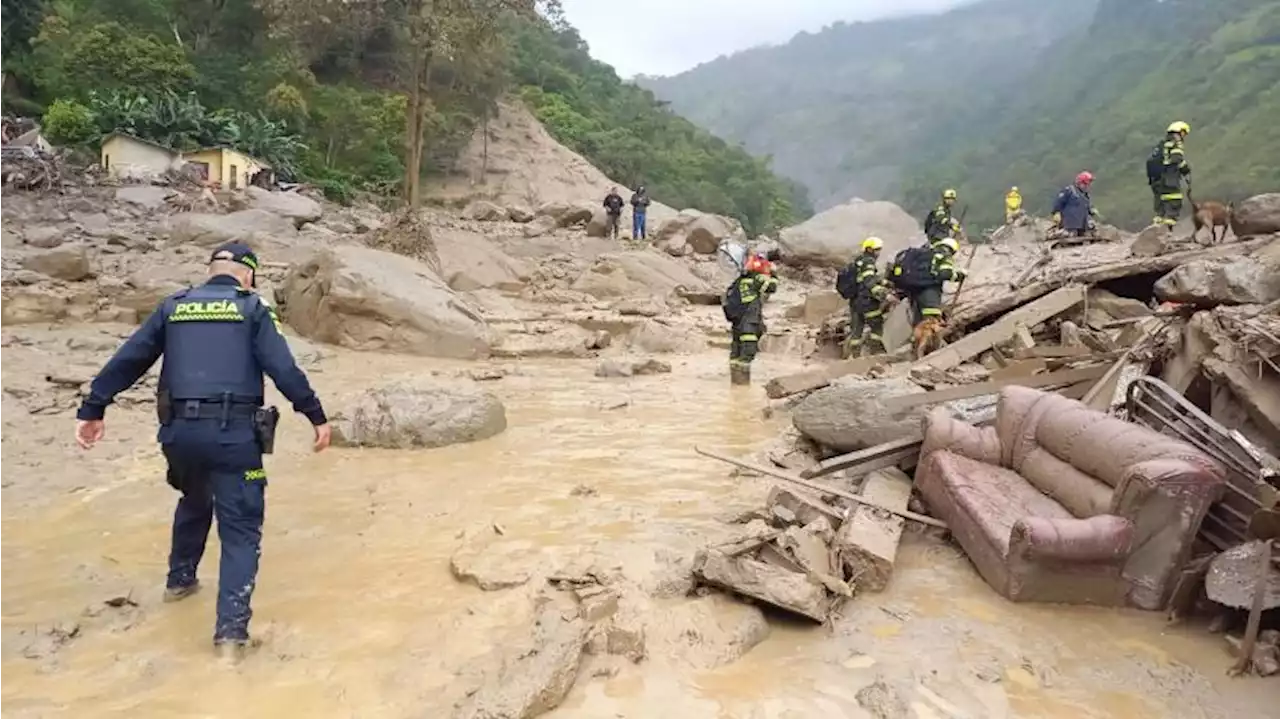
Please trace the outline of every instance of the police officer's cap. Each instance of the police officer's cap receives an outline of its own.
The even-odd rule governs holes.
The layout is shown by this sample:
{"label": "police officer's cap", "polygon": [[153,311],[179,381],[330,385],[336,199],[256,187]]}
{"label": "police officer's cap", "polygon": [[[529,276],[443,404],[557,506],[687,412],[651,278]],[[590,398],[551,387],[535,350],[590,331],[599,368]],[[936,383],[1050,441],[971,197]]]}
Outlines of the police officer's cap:
{"label": "police officer's cap", "polygon": [[255,271],[259,268],[258,258],[251,248],[244,244],[235,242],[230,242],[217,247],[213,252],[210,258],[210,262],[221,260],[232,261],[243,265]]}

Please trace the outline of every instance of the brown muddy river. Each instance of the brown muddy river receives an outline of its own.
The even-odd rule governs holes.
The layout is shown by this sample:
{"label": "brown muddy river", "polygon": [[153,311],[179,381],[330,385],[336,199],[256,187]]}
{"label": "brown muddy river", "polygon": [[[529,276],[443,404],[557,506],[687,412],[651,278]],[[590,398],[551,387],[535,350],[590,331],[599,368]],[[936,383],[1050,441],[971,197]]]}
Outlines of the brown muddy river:
{"label": "brown muddy river", "polygon": [[[516,589],[486,592],[452,578],[448,560],[460,546],[484,539],[486,556],[518,573],[608,563],[637,586],[655,587],[701,545],[734,534],[718,517],[759,504],[769,486],[758,479],[732,478],[726,467],[693,454],[696,443],[744,454],[775,436],[785,419],[762,420],[763,380],[788,368],[780,359],[759,362],[755,389],[731,391],[720,354],[674,359],[672,375],[597,380],[591,360],[508,363],[514,373],[486,385],[507,403],[509,430],[491,440],[430,451],[335,450],[311,456],[304,421],[290,420],[268,468],[271,483],[253,630],[264,645],[237,666],[217,660],[210,649],[217,556],[215,538],[200,569],[205,591],[180,604],[160,603],[174,494],[164,483],[148,410],[110,411],[107,442],[87,455],[71,447],[71,416],[31,416],[5,398],[3,538],[3,709],[5,717],[447,717],[470,662],[527,627],[539,578]],[[652,600],[647,659],[602,673],[591,656],[556,718],[732,718],[872,717],[855,695],[877,679],[894,688],[903,703],[880,716],[1098,718],[1274,717],[1280,702],[1280,680],[1225,678],[1228,658],[1221,639],[1194,628],[1167,629],[1159,616],[1138,612],[1009,604],[986,588],[957,550],[916,537],[904,546],[890,591],[857,597],[831,630],[771,616],[769,636],[735,662],[715,667],[715,648],[691,653],[662,628],[693,600],[675,597]],[[330,407],[377,377],[409,371],[465,372],[465,365],[338,352],[312,373]],[[5,349],[5,386],[18,373],[44,373],[50,355],[38,345]],[[702,600],[707,624],[732,624],[736,605],[715,597]],[[104,607],[112,597],[127,597],[139,606]],[[631,400],[626,408],[602,410],[620,396]],[[721,636],[705,626],[708,644]]]}

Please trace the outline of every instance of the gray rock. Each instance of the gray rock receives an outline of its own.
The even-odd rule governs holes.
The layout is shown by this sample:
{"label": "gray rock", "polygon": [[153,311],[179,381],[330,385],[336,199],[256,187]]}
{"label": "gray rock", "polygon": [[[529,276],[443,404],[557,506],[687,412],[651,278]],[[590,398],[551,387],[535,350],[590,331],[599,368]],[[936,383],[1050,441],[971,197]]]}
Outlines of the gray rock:
{"label": "gray rock", "polygon": [[558,202],[548,202],[540,206],[535,214],[540,217],[547,216],[554,218],[558,227],[569,227],[590,222],[595,212],[595,206],[584,203],[574,204]]}
{"label": "gray rock", "polygon": [[290,220],[296,228],[300,228],[305,224],[319,220],[323,215],[323,208],[317,201],[293,191],[273,191],[253,186],[244,189],[251,209],[262,210]]}
{"label": "gray rock", "polygon": [[318,341],[361,350],[381,350],[433,356],[473,359],[489,356],[488,328],[479,314],[443,282],[429,265],[405,256],[359,246],[339,246],[319,252],[306,261],[293,265],[278,294],[283,317],[299,334]]}
{"label": "gray rock", "polygon": [[492,202],[484,200],[475,200],[466,207],[463,212],[464,216],[471,220],[482,221],[499,221],[508,219],[509,215],[506,209]]}
{"label": "gray rock", "polygon": [[1231,219],[1232,232],[1239,238],[1280,232],[1280,193],[1266,193],[1249,198],[1234,206]]}
{"label": "gray rock", "polygon": [[921,392],[918,386],[901,379],[851,381],[845,384],[831,386],[815,391],[797,405],[792,414],[793,424],[803,435],[824,446],[840,452],[849,452],[919,433],[921,417],[926,407],[916,407],[895,412],[884,409],[883,400],[896,396]]}
{"label": "gray rock", "polygon": [[880,237],[884,242],[882,257],[891,258],[899,251],[912,244],[922,237],[918,222],[900,207],[890,202],[880,201],[870,202],[856,199],[820,213],[801,224],[781,231],[779,242],[785,262],[792,265],[816,265],[837,268],[845,266],[859,251],[862,240],[870,236]]}
{"label": "gray rock", "polygon": [[51,249],[60,246],[65,240],[65,229],[55,226],[35,226],[25,228],[22,232],[22,237],[25,244],[38,248]]}
{"label": "gray rock", "polygon": [[24,262],[24,268],[47,275],[53,278],[73,282],[89,278],[93,274],[90,267],[86,250],[83,245],[65,245],[53,249],[45,250],[27,257]]}
{"label": "gray rock", "polygon": [[501,433],[506,427],[505,407],[494,394],[470,388],[441,386],[418,379],[400,379],[368,390],[351,406],[333,417],[333,443],[337,446],[359,446],[389,448],[431,448],[485,439]]}
{"label": "gray rock", "polygon": [[167,233],[171,243],[177,245],[190,243],[205,248],[211,248],[226,242],[235,241],[244,242],[257,248],[263,243],[279,238],[296,237],[296,228],[292,219],[261,209],[247,209],[223,215],[200,213],[182,213],[171,216],[166,224]]}
{"label": "gray rock", "polygon": [[1226,262],[1203,260],[1192,262],[1178,267],[1157,281],[1154,288],[1156,296],[1163,301],[1186,303],[1207,307],[1223,304],[1265,304],[1280,298],[1280,275],[1259,262],[1249,258],[1236,258]]}
{"label": "gray rock", "polygon": [[1130,254],[1136,257],[1152,257],[1162,255],[1171,251],[1174,244],[1173,233],[1164,225],[1150,225],[1139,233],[1137,237],[1130,247]]}
{"label": "gray rock", "polygon": [[805,574],[795,572],[748,557],[732,557],[716,551],[704,550],[698,554],[694,564],[694,573],[706,582],[804,616],[818,622],[826,622],[831,608],[831,603],[823,586],[809,580]]}
{"label": "gray rock", "polygon": [[552,606],[547,606],[540,612],[530,638],[510,646],[499,646],[493,651],[503,657],[499,662],[500,669],[491,673],[482,684],[452,715],[453,719],[531,719],[552,710],[563,701],[576,680],[590,625],[580,618],[566,619]]}
{"label": "gray rock", "polygon": [[174,190],[168,188],[146,185],[118,187],[116,191],[116,200],[150,210],[156,209],[164,205],[170,195],[176,194]]}
{"label": "gray rock", "polygon": [[20,269],[6,276],[5,280],[5,284],[24,286],[32,285],[49,280],[50,278],[36,271],[25,269]]}
{"label": "gray rock", "polygon": [[553,231],[558,227],[556,219],[550,216],[542,215],[527,223],[523,229],[524,236],[529,238],[538,237]]}
{"label": "gray rock", "polygon": [[507,208],[508,217],[511,221],[519,223],[526,223],[534,220],[534,214],[532,210],[525,206],[521,205],[513,205]]}

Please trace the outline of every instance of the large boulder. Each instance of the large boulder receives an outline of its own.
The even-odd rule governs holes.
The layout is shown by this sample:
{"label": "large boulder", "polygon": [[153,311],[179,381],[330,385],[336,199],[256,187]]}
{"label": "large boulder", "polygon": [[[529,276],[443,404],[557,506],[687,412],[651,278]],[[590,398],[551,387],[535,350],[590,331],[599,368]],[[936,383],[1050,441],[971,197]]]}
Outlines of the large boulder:
{"label": "large boulder", "polygon": [[1236,258],[1226,262],[1201,260],[1181,265],[1158,280],[1154,287],[1155,295],[1163,301],[1192,304],[1206,307],[1224,304],[1264,304],[1280,298],[1280,274],[1251,258]]}
{"label": "large boulder", "polygon": [[38,225],[24,228],[21,233],[23,243],[33,247],[48,249],[57,247],[65,243],[67,230],[62,227],[54,225]]}
{"label": "large boulder", "polygon": [[1234,206],[1231,219],[1232,232],[1239,238],[1280,232],[1280,193],[1268,193],[1249,198]]}
{"label": "large boulder", "polygon": [[504,406],[495,395],[472,388],[442,386],[419,378],[398,379],[366,391],[352,404],[333,417],[333,443],[337,446],[359,446],[400,449],[413,448],[432,448],[489,438],[504,431],[507,425]]}
{"label": "large boulder", "polygon": [[595,213],[595,205],[584,203],[547,202],[543,204],[536,210],[535,215],[539,217],[551,217],[555,220],[558,227],[568,227],[589,222]]}
{"label": "large boulder", "polygon": [[687,266],[665,255],[650,251],[641,250],[604,254],[598,257],[591,267],[584,272],[576,279],[571,288],[602,299],[650,295],[664,298],[681,286],[685,292],[712,292],[710,285],[689,270]]}
{"label": "large boulder", "polygon": [[432,234],[441,266],[440,275],[454,291],[467,292],[488,288],[512,291],[518,291],[527,283],[532,271],[528,264],[508,255],[486,238],[474,233],[460,230],[438,229]]}
{"label": "large boulder", "polygon": [[31,254],[23,262],[23,268],[47,275],[53,278],[68,281],[79,281],[91,277],[93,273],[89,263],[86,249],[83,245],[65,245]]}
{"label": "large boulder", "polygon": [[892,397],[921,392],[920,387],[901,379],[850,381],[818,390],[806,397],[793,411],[792,418],[795,428],[805,436],[826,447],[841,452],[850,452],[919,433],[921,417],[927,407],[920,406],[898,411],[887,410],[883,401]]}
{"label": "large boulder", "polygon": [[553,217],[546,215],[542,215],[537,217],[531,221],[524,225],[522,232],[525,237],[532,238],[541,236],[554,231],[558,226],[557,220]]}
{"label": "large boulder", "polygon": [[513,204],[507,208],[508,217],[511,221],[519,223],[526,223],[532,221],[535,215],[531,209],[524,205],[520,204]]}
{"label": "large boulder", "polygon": [[466,207],[463,212],[464,216],[470,219],[478,221],[499,221],[509,219],[509,214],[507,209],[496,204],[485,200],[475,200]]}
{"label": "large boulder", "polygon": [[439,357],[480,358],[489,355],[488,329],[476,311],[468,307],[427,264],[404,256],[359,246],[339,246],[319,252],[292,268],[278,294],[284,319],[300,334],[314,340],[364,350],[384,350]]}
{"label": "large boulder", "polygon": [[300,228],[306,223],[318,221],[323,216],[323,208],[317,201],[295,192],[271,191],[255,186],[244,189],[249,208],[263,210],[290,220],[296,228]]}
{"label": "large boulder", "polygon": [[609,217],[605,208],[601,207],[593,211],[592,217],[587,223],[585,227],[585,231],[588,237],[606,237],[608,233],[609,223]]}
{"label": "large boulder", "polygon": [[673,255],[680,256],[689,252],[708,255],[716,252],[722,240],[734,236],[743,237],[742,228],[736,221],[723,216],[705,213],[692,209],[684,209],[676,216],[662,222],[654,236],[655,245]]}
{"label": "large boulder", "polygon": [[780,233],[779,243],[786,263],[799,266],[814,265],[838,268],[848,264],[859,250],[862,240],[870,236],[880,237],[884,242],[883,256],[890,259],[900,250],[918,242],[922,237],[919,224],[899,206],[885,201],[864,201],[856,198],[848,203],[831,208],[794,227],[785,229]]}
{"label": "large boulder", "polygon": [[171,216],[166,223],[167,235],[173,245],[190,244],[211,248],[226,242],[234,241],[243,242],[258,249],[272,242],[296,237],[297,231],[293,219],[262,209],[246,209],[223,215],[202,213],[182,213]]}

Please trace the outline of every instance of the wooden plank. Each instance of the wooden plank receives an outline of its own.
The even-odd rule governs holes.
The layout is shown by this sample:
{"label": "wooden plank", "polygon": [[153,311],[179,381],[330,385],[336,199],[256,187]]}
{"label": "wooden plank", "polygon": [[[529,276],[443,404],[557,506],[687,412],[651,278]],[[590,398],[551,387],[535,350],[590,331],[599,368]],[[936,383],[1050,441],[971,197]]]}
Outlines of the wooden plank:
{"label": "wooden plank", "polygon": [[827,517],[835,527],[839,527],[844,518],[843,512],[829,506],[805,492],[776,486],[771,489],[766,501],[766,509],[772,513],[777,509],[787,511],[800,525],[807,525],[821,517]]}
{"label": "wooden plank", "polygon": [[[905,524],[901,517],[863,504],[855,509],[836,535],[834,544],[846,577],[857,589],[878,592],[886,588],[892,575],[896,556]],[[871,473],[864,484],[861,496],[881,505],[905,512],[911,495],[912,479],[897,469],[887,469]]]}
{"label": "wooden plank", "polygon": [[817,467],[804,471],[799,475],[803,478],[811,478],[827,475],[837,471],[856,468],[860,469],[869,463],[888,458],[894,458],[894,464],[909,458],[910,454],[917,454],[923,441],[919,435],[915,435],[829,458],[819,463]]}
{"label": "wooden plank", "polygon": [[779,399],[802,392],[822,388],[835,379],[851,374],[857,374],[866,372],[877,364],[891,362],[892,358],[886,354],[852,359],[803,372],[770,379],[765,387],[767,396],[772,399]]}
{"label": "wooden plank", "polygon": [[1092,408],[1101,411],[1107,411],[1110,407],[1122,371],[1138,349],[1147,345],[1150,338],[1158,332],[1163,330],[1171,319],[1167,318],[1156,327],[1154,324],[1147,326],[1141,338],[1130,346],[1115,362],[1098,381],[1081,399],[1083,403]]}
{"label": "wooden plank", "polygon": [[1037,345],[1032,335],[1030,330],[1025,323],[1020,322],[1014,325],[1013,337],[1014,341],[1015,350],[1030,349]]}
{"label": "wooden plank", "polygon": [[848,491],[814,482],[777,470],[741,460],[695,446],[695,451],[699,454],[719,460],[760,474],[808,488],[815,491],[847,499],[856,503],[876,507],[905,518],[931,526],[947,528],[945,523],[935,518],[904,510],[900,511],[890,507],[886,507]]}
{"label": "wooden plank", "polygon": [[1071,308],[1083,301],[1086,288],[1076,285],[1071,285],[1054,291],[1009,313],[990,325],[974,332],[934,352],[914,364],[918,367],[932,367],[938,369],[945,369],[956,366],[1014,335],[1019,323],[1030,328]]}
{"label": "wooden plank", "polygon": [[976,303],[958,307],[947,323],[952,332],[960,331],[991,316],[1025,304],[1072,282],[1090,284],[1134,275],[1169,271],[1183,264],[1197,260],[1247,254],[1273,241],[1268,237],[1229,243],[1146,258],[1139,258],[1089,267],[1025,285],[1013,292]]}
{"label": "wooden plank", "polygon": [[1028,377],[1015,377],[997,381],[990,381],[929,392],[896,396],[886,399],[883,404],[886,410],[895,411],[923,405],[945,402],[997,393],[1005,387],[1015,385],[1036,388],[1058,385],[1069,385],[1086,380],[1092,380],[1102,376],[1108,369],[1104,366],[1095,366],[1062,371]]}
{"label": "wooden plank", "polygon": [[1083,357],[1090,354],[1090,349],[1080,346],[1053,346],[1045,345],[1031,348],[1014,354],[1016,359],[1032,359],[1036,358],[1049,359],[1055,359],[1069,357]]}
{"label": "wooden plank", "polygon": [[998,370],[993,371],[990,376],[991,381],[997,381],[1010,378],[1023,377],[1028,377],[1048,368],[1048,361],[1040,358],[1035,359],[1017,360]]}

